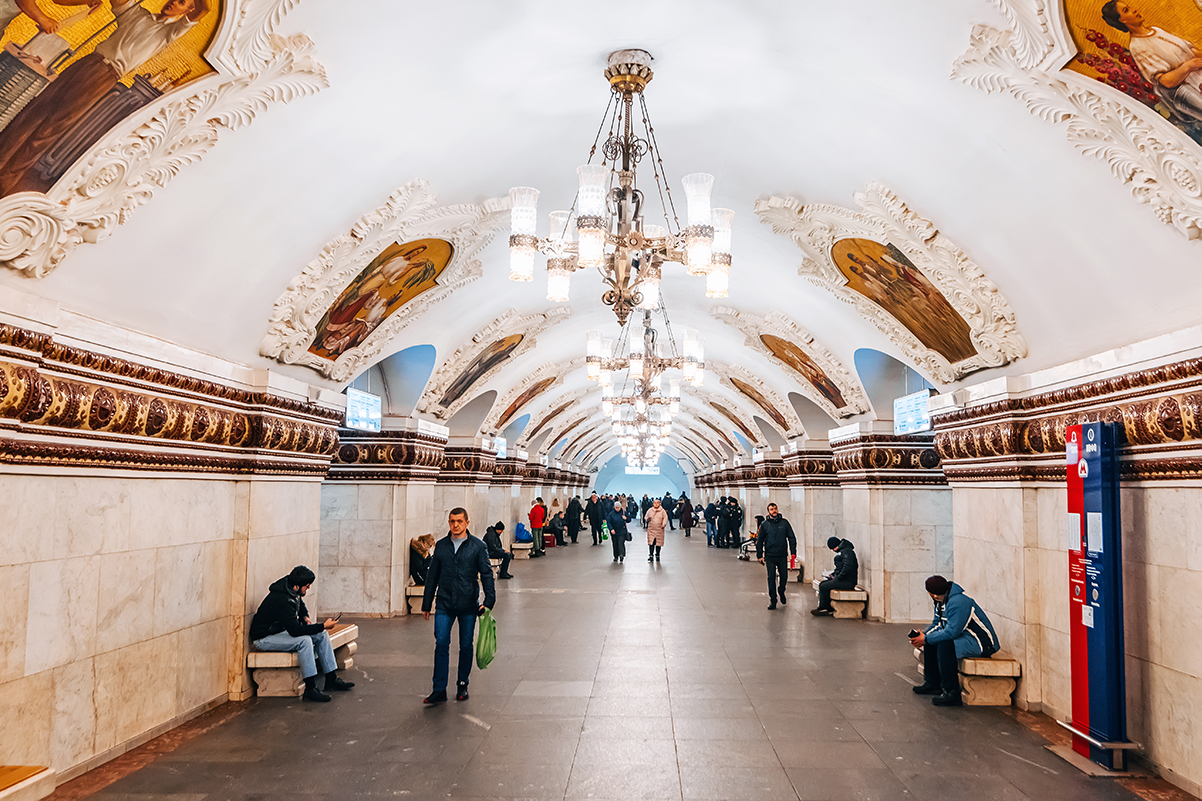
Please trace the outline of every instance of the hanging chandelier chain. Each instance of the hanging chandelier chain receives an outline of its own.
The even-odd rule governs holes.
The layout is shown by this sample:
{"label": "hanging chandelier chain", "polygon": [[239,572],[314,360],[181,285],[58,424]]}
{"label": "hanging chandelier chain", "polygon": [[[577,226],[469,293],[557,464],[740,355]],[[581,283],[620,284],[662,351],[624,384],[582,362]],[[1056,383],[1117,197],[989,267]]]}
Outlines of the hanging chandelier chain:
{"label": "hanging chandelier chain", "polygon": [[[663,162],[661,153],[649,115],[644,96],[640,94],[639,99],[643,117],[643,122],[648,135],[648,139],[652,155],[652,163],[653,173],[660,196],[661,206],[665,213],[665,222],[672,233],[679,233],[680,229],[679,219],[675,209]],[[668,222],[668,212],[670,208],[672,215],[672,223]],[[673,232],[672,224],[673,222],[676,228]],[[667,198],[666,204],[664,197],[666,191]]]}

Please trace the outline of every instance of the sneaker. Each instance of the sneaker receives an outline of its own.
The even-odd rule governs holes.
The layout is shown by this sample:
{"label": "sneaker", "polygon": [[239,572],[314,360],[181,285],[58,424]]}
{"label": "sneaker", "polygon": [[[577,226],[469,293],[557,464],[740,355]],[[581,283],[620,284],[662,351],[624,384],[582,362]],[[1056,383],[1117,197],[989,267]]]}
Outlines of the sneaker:
{"label": "sneaker", "polygon": [[313,686],[307,686],[302,696],[304,700],[319,702],[328,702],[332,700],[331,696],[317,689],[315,685]]}
{"label": "sneaker", "polygon": [[922,684],[924,685],[915,686],[911,689],[915,694],[922,695],[934,695],[941,694],[941,689],[939,685],[934,685]]}
{"label": "sneaker", "polygon": [[432,705],[447,702],[447,695],[445,691],[441,692],[433,692],[423,700],[423,704]]}
{"label": "sneaker", "polygon": [[935,696],[932,699],[932,704],[936,706],[963,706],[962,694],[958,691],[949,693],[945,692]]}
{"label": "sneaker", "polygon": [[461,701],[468,700],[469,696],[468,689],[466,684],[461,684],[463,685],[458,685],[458,690],[456,696],[457,701]]}
{"label": "sneaker", "polygon": [[348,691],[354,687],[356,683],[343,680],[341,677],[335,676],[332,678],[327,678],[324,689],[327,693],[331,691]]}
{"label": "sneaker", "polygon": [[831,610],[820,608],[811,610],[811,614],[815,616],[829,616],[833,615],[833,611]]}

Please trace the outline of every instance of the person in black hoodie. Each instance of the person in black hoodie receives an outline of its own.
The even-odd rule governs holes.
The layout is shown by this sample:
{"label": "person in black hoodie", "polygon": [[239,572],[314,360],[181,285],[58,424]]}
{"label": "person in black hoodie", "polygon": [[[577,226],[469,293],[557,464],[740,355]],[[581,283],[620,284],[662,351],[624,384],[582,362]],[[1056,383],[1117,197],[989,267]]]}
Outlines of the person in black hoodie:
{"label": "person in black hoodie", "polygon": [[[295,652],[305,687],[303,699],[327,703],[331,698],[327,691],[344,691],[352,688],[355,683],[342,680],[337,674],[337,667],[327,632],[335,626],[333,617],[321,623],[310,623],[308,611],[302,599],[315,580],[314,572],[302,565],[294,568],[289,575],[281,578],[271,584],[267,595],[252,618],[250,629],[250,638],[255,647],[263,651]],[[324,693],[316,687],[318,667],[325,676]]]}
{"label": "person in black hoodie", "polygon": [[768,584],[770,603],[767,608],[771,610],[776,609],[778,592],[781,605],[788,605],[785,591],[788,579],[788,554],[796,555],[797,549],[796,537],[789,522],[779,514],[779,508],[774,502],[767,506],[768,516],[760,526],[756,541],[756,550],[758,562],[767,566]]}
{"label": "person in black hoodie", "polygon": [[[432,693],[423,700],[426,705],[446,702],[449,667],[449,649],[452,625],[458,622],[459,642],[457,700],[468,700],[468,683],[474,655],[473,644],[476,618],[495,606],[496,594],[487,548],[481,540],[472,536],[468,530],[468,514],[461,506],[450,510],[448,518],[449,534],[436,544],[423,595],[422,616],[429,621],[436,598],[435,627],[436,643]],[[482,583],[484,590],[484,602],[479,604],[479,590]]]}
{"label": "person in black hoodie", "polygon": [[583,510],[578,496],[572,498],[568,504],[565,516],[565,522],[567,534],[570,539],[572,544],[576,544],[581,527],[581,518]]}
{"label": "person in black hoodie", "polygon": [[510,579],[514,578],[509,572],[509,566],[513,557],[512,552],[504,550],[500,534],[505,528],[503,521],[499,521],[493,526],[489,526],[482,541],[487,546],[489,559],[502,559],[501,567],[498,578],[503,579]]}
{"label": "person in black hoodie", "polygon": [[831,536],[827,542],[828,548],[835,552],[834,563],[835,569],[831,577],[820,582],[819,587],[819,606],[810,613],[816,616],[833,615],[830,596],[832,590],[850,590],[856,587],[858,579],[858,560],[854,550],[854,546],[849,540]]}
{"label": "person in black hoodie", "polygon": [[593,545],[599,545],[601,542],[601,532],[602,520],[606,513],[603,507],[602,501],[594,491],[585,506],[584,513],[588,520],[592,535]]}

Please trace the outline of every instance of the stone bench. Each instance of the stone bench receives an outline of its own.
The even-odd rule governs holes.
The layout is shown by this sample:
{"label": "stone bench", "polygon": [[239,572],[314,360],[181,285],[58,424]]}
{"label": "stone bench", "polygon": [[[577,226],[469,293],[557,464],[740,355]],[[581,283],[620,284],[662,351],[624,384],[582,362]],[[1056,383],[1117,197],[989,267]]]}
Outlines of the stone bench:
{"label": "stone bench", "polygon": [[[960,682],[965,705],[992,706],[1010,706],[1012,702],[1012,695],[1017,685],[1017,678],[1021,676],[1021,663],[1006,651],[1000,651],[987,658],[970,657],[959,660]],[[924,675],[924,649],[915,648],[914,653],[919,665],[919,672]]]}
{"label": "stone bench", "polygon": [[[253,648],[247,655],[247,666],[252,672],[252,677],[260,697],[296,697],[303,693],[304,685],[295,653],[259,651]],[[354,624],[337,624],[328,632],[338,670],[353,666],[353,656],[357,649],[358,626]]]}
{"label": "stone bench", "polygon": [[[865,616],[869,596],[867,590],[858,585],[853,590],[831,590],[831,597],[832,607],[834,611],[833,617],[839,619],[859,619]],[[812,586],[817,595],[821,579],[817,578],[812,581]]]}
{"label": "stone bench", "polygon": [[533,546],[533,542],[514,542],[511,547],[514,560],[529,559]]}
{"label": "stone bench", "polygon": [[409,614],[420,614],[424,595],[425,586],[411,584],[405,587],[405,595]]}
{"label": "stone bench", "polygon": [[0,799],[7,801],[34,801],[47,797],[56,789],[56,772],[45,766],[18,766],[0,765]]}

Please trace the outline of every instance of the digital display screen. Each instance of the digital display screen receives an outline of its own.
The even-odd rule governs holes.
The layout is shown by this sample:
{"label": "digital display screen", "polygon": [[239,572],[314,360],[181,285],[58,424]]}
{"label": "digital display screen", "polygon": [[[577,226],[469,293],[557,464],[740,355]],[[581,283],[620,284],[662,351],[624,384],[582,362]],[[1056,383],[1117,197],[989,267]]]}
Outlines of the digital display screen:
{"label": "digital display screen", "polygon": [[346,392],[347,402],[345,421],[346,427],[367,431],[376,432],[381,431],[382,413],[382,400],[379,396],[351,388],[347,388]]}
{"label": "digital display screen", "polygon": [[641,467],[625,466],[625,475],[660,475],[660,467],[656,465],[649,467]]}
{"label": "digital display screen", "polygon": [[495,437],[492,442],[493,449],[495,450],[497,459],[502,459],[507,457],[507,439],[500,437]]}
{"label": "digital display screen", "polygon": [[931,392],[927,389],[895,399],[894,404],[894,433],[899,435],[921,432],[930,430],[931,426],[928,408]]}

